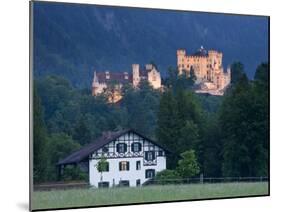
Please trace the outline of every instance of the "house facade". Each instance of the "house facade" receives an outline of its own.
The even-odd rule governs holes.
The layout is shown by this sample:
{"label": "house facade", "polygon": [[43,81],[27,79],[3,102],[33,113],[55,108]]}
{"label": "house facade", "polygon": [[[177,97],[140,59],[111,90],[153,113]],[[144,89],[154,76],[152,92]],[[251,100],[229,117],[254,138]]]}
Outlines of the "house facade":
{"label": "house facade", "polygon": [[[140,186],[148,180],[152,179],[157,173],[166,169],[166,156],[169,151],[165,149],[158,144],[133,130],[129,129],[116,132],[109,132],[104,134],[101,138],[78,151],[73,153],[69,156],[59,162],[59,166],[64,166],[68,164],[77,163],[86,164],[88,165],[89,179],[89,184],[94,187],[132,186]],[[103,159],[106,165],[104,171],[99,172],[98,167],[98,163]]]}

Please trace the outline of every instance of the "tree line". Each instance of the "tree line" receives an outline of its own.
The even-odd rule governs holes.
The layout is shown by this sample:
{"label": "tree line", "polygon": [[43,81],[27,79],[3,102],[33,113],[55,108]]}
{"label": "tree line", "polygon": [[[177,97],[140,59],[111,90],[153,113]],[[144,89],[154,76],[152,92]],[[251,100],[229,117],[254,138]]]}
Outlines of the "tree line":
{"label": "tree line", "polygon": [[[174,175],[184,176],[203,174],[210,177],[231,176],[267,176],[268,172],[269,114],[268,105],[269,92],[268,63],[263,63],[257,69],[253,80],[248,80],[242,64],[237,62],[232,65],[232,79],[231,84],[223,97],[198,94],[193,93],[195,76],[192,72],[190,76],[177,76],[177,69],[169,68],[167,78],[163,80],[165,87],[164,91],[155,90],[146,82],[141,82],[140,89],[134,89],[131,85],[127,85],[122,88],[123,98],[118,104],[108,104],[107,99],[108,94],[92,97],[90,89],[82,89],[74,87],[63,77],[53,75],[35,79],[33,93],[33,118],[34,128],[33,132],[34,152],[34,183],[57,180],[56,163],[69,154],[87,144],[92,142],[104,132],[118,130],[126,128],[133,128],[163,145],[174,152],[168,159],[168,171],[159,175],[162,177]],[[63,180],[84,179],[88,177],[76,167],[68,169],[64,174]],[[184,168],[189,160],[197,168],[186,173]]]}

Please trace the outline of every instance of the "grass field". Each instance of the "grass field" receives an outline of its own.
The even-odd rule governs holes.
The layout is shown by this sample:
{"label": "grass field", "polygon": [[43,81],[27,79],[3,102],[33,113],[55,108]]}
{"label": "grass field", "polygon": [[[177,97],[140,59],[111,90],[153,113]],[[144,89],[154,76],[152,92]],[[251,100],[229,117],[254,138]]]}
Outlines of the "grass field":
{"label": "grass field", "polygon": [[259,195],[264,195],[268,194],[268,182],[261,182],[259,183],[228,183],[206,184],[171,185],[159,186],[152,186],[132,188],[124,188],[92,189],[94,188],[86,189],[56,190],[52,191],[38,191],[33,193],[32,198],[32,209],[55,208],[72,207],[91,206],[132,203],[138,203],[177,200],[186,200],[212,198]]}

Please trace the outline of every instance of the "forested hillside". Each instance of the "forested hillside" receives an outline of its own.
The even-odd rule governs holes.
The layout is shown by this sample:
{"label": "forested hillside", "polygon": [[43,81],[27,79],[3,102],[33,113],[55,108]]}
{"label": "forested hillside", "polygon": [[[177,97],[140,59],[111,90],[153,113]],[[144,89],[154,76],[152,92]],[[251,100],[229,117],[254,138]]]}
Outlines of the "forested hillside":
{"label": "forested hillside", "polygon": [[244,63],[248,77],[252,79],[258,64],[262,61],[267,61],[268,45],[268,30],[267,19],[263,17],[240,16],[189,12],[188,13],[160,10],[150,10],[88,5],[34,2],[34,73],[36,77],[54,74],[62,76],[76,87],[89,87],[93,76],[93,70],[130,71],[132,63],[146,64],[152,61],[157,64],[164,77],[169,66],[176,67],[176,49],[181,48],[186,48],[188,54],[193,53],[202,45],[207,49],[214,49],[224,52],[224,67],[235,61],[240,61]]}
{"label": "forested hillside", "polygon": [[[207,95],[196,95],[192,90],[194,79],[176,75],[176,70],[170,69],[166,82],[166,88],[164,92],[153,90],[147,83],[142,82],[140,89],[134,89],[129,85],[122,88],[124,97],[119,104],[108,104],[105,95],[93,97],[90,90],[75,88],[67,79],[57,76],[46,76],[35,80],[34,87],[34,183],[57,180],[56,163],[67,155],[85,145],[92,142],[104,132],[118,130],[126,128],[132,128],[157,141],[175,153],[168,158],[168,169],[172,170],[169,175],[174,171],[179,158],[173,157],[189,151],[185,154],[198,162],[198,170],[194,173],[202,173],[206,176],[213,177],[227,176],[232,177],[259,177],[268,175],[269,113],[268,101],[269,95],[268,91],[269,81],[268,75],[269,65],[264,63],[258,67],[253,80],[248,79],[241,63],[232,64],[233,80],[224,97],[219,97]],[[66,170],[62,179],[85,179],[83,173],[75,169]]]}

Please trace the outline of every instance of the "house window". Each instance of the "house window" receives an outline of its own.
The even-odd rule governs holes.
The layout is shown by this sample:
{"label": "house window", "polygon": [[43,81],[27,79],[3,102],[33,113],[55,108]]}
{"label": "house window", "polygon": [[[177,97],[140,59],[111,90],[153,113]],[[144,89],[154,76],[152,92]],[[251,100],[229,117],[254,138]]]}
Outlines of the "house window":
{"label": "house window", "polygon": [[123,143],[119,143],[118,145],[117,143],[117,152],[120,153],[125,153],[127,150],[127,144]]}
{"label": "house window", "polygon": [[122,187],[129,187],[130,185],[129,181],[127,180],[122,180],[119,182],[119,186]]}
{"label": "house window", "polygon": [[119,162],[119,170],[122,171],[128,171],[129,169],[129,162],[127,161],[123,161]]}
{"label": "house window", "polygon": [[158,156],[163,156],[163,151],[161,150],[159,151],[158,152]]}
{"label": "house window", "polygon": [[145,178],[153,178],[155,175],[155,170],[153,169],[147,169],[145,172]]}
{"label": "house window", "polygon": [[136,161],[136,170],[140,170],[141,168],[141,161]]}
{"label": "house window", "polygon": [[141,150],[141,143],[134,142],[134,144],[133,142],[131,148],[132,152],[140,152]]}
{"label": "house window", "polygon": [[140,178],[139,180],[138,178],[136,181],[136,186],[140,186],[141,182]]}
{"label": "house window", "polygon": [[109,186],[109,182],[99,182],[98,185],[99,188],[108,188]]}
{"label": "house window", "polygon": [[153,151],[149,151],[145,152],[145,159],[148,161],[153,161],[155,158],[155,152]]}

